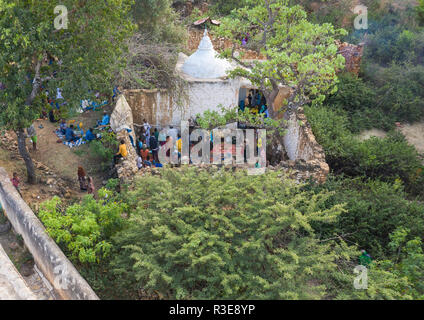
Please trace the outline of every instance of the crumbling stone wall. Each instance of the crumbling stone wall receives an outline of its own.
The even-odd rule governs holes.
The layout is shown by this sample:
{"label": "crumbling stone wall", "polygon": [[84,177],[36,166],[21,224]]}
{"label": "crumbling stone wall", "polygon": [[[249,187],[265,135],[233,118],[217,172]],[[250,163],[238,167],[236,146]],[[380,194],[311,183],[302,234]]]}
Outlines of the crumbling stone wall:
{"label": "crumbling stone wall", "polygon": [[357,75],[359,74],[364,47],[362,44],[359,45],[355,45],[344,42],[336,41],[338,47],[338,51],[345,59],[345,71],[353,73]]}
{"label": "crumbling stone wall", "polygon": [[291,115],[286,115],[287,125],[287,132],[284,138],[284,143],[287,154],[290,160],[281,163],[281,167],[291,171],[294,176],[302,180],[311,178],[317,182],[324,183],[329,173],[329,167],[325,159],[325,154],[322,146],[318,144],[304,112],[303,108],[299,108],[296,113],[292,113]]}
{"label": "crumbling stone wall", "polygon": [[[117,133],[117,140],[119,141],[124,140],[127,147],[128,155],[126,158],[121,159],[119,163],[116,165],[117,175],[120,180],[121,184],[125,184],[132,180],[133,176],[138,172],[137,163],[137,154],[136,150],[132,145],[129,137],[129,133],[125,130],[121,130],[123,131]],[[136,141],[133,142],[136,143]]]}
{"label": "crumbling stone wall", "polygon": [[[290,160],[283,160],[275,167],[288,172],[290,177],[299,181],[303,181],[311,179],[319,183],[324,183],[329,173],[329,167],[325,159],[325,154],[323,149],[316,140],[302,108],[299,108],[297,112],[287,117],[287,132],[283,140],[284,144],[284,148]],[[136,165],[137,155],[136,151],[131,145],[127,131],[118,132],[118,140],[125,139],[129,153],[128,158],[124,160],[117,166],[118,176],[122,183],[127,183],[132,180],[139,170]],[[129,98],[131,109],[136,100],[134,98]],[[139,109],[135,106],[135,112],[133,108],[133,113],[140,113]],[[143,92],[138,91],[138,96],[143,96]],[[134,120],[138,116],[134,114]]]}

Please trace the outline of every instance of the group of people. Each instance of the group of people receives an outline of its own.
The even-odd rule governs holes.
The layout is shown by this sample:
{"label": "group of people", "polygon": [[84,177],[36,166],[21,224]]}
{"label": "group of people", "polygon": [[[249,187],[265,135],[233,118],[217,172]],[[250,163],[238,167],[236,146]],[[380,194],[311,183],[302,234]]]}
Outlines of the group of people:
{"label": "group of people", "polygon": [[153,132],[151,132],[152,126],[144,118],[143,123],[141,129],[141,133],[137,141],[137,154],[138,152],[137,164],[138,170],[146,166],[153,167],[151,166],[159,167],[163,167],[159,160],[160,134],[156,127]]}
{"label": "group of people", "polygon": [[[166,134],[158,131],[156,127],[153,132],[151,132],[152,126],[144,119],[139,138],[137,140],[137,155],[138,153],[137,165],[140,170],[144,167],[163,167],[159,159],[159,150],[167,145],[175,144],[177,148],[178,157],[181,158],[181,149],[182,145],[181,136],[176,128],[170,126]],[[168,150],[166,154],[169,158],[171,155],[171,150]],[[118,152],[115,159],[119,158],[122,152]],[[120,147],[122,146],[122,141]]]}
{"label": "group of people", "polygon": [[75,131],[75,126],[72,124],[68,125],[65,119],[62,119],[59,128],[60,133],[65,136],[66,142],[73,142],[78,141],[81,137],[88,142],[90,142],[97,139],[99,136],[94,133],[95,128],[99,130],[106,127],[110,124],[110,117],[105,110],[102,120],[98,121],[95,127],[91,127],[84,133],[82,129],[79,130],[80,134],[81,135],[77,135]]}
{"label": "group of people", "polygon": [[250,111],[255,114],[264,114],[265,118],[269,118],[269,113],[267,104],[265,96],[258,90],[251,89],[248,95],[245,99],[240,101],[239,106],[240,109],[243,113],[245,110],[245,108],[249,108]]}

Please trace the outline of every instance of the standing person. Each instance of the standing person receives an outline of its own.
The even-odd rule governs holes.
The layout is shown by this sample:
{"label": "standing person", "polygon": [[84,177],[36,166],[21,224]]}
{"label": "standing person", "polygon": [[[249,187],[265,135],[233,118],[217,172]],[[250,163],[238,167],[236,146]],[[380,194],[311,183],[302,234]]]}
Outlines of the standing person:
{"label": "standing person", "polygon": [[155,137],[154,135],[150,137],[150,148],[152,152],[153,159],[155,162],[159,162],[158,152],[159,150],[159,146],[158,142]]}
{"label": "standing person", "polygon": [[11,179],[10,180],[15,188],[21,196],[22,198],[22,193],[21,195],[19,184],[20,184],[20,180],[16,172],[13,173],[13,178]]}
{"label": "standing person", "polygon": [[143,119],[143,127],[146,134],[146,135],[150,136],[151,125],[148,123],[146,119]]}
{"label": "standing person", "polygon": [[144,127],[141,128],[140,141],[144,142],[145,140],[147,145],[146,135]]}
{"label": "standing person", "polygon": [[120,142],[119,150],[117,154],[113,156],[115,157],[113,158],[114,164],[117,164],[117,161],[122,158],[126,158],[128,155],[128,153],[125,142],[126,141],[122,140]]}
{"label": "standing person", "polygon": [[176,142],[178,154],[178,158],[180,159],[181,158],[182,148],[182,141],[181,136],[182,135],[178,134],[178,140]]}
{"label": "standing person", "polygon": [[139,140],[137,142],[137,153],[141,153],[140,152],[142,149],[144,144],[143,141]]}
{"label": "standing person", "polygon": [[93,194],[94,196],[95,191],[94,182],[92,177],[88,177],[88,194]]}
{"label": "standing person", "polygon": [[145,140],[148,148],[150,148],[150,137],[151,137],[150,133],[150,129],[146,131],[146,136]]}
{"label": "standing person", "polygon": [[248,97],[249,105],[249,106],[253,106],[252,102],[253,96],[252,97],[253,90],[254,89],[250,90]]}
{"label": "standing person", "polygon": [[159,141],[159,132],[157,128],[155,128],[154,131],[154,135],[157,141]]}
{"label": "standing person", "polygon": [[78,179],[81,191],[87,191],[87,177],[84,169],[80,166],[79,165],[77,175],[78,173]]}
{"label": "standing person", "polygon": [[37,138],[36,131],[33,124],[27,129],[27,133],[31,140],[33,144],[33,151],[36,151],[37,149]]}

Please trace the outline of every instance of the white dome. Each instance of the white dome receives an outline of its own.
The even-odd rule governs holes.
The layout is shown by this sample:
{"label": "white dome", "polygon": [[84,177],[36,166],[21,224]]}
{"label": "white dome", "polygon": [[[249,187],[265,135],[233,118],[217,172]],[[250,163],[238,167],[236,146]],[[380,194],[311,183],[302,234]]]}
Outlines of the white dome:
{"label": "white dome", "polygon": [[207,30],[205,30],[204,35],[200,43],[197,51],[186,60],[181,70],[186,74],[191,76],[195,78],[207,79],[211,79],[220,78],[226,76],[228,71],[232,69],[231,64],[227,60],[223,59],[217,57],[218,53],[214,50],[213,45],[210,38],[209,38]]}

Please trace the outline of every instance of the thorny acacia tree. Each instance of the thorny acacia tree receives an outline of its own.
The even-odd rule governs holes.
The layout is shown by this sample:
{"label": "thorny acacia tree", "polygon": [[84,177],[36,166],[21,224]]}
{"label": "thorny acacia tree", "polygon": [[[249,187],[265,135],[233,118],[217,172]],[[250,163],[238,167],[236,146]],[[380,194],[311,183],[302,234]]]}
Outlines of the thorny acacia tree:
{"label": "thorny acacia tree", "polygon": [[[322,101],[325,94],[334,93],[337,89],[336,84],[337,80],[336,71],[344,67],[344,58],[337,53],[338,49],[335,43],[337,37],[346,33],[343,29],[336,29],[330,24],[314,24],[307,21],[307,13],[299,6],[289,7],[289,0],[248,0],[246,7],[233,10],[231,15],[223,19],[222,24],[218,31],[219,34],[233,41],[233,48],[224,52],[223,56],[233,59],[241,65],[230,73],[231,77],[241,76],[248,79],[263,92],[268,102],[269,111],[272,118],[276,118],[278,111],[274,110],[273,103],[279,92],[280,86],[286,86],[292,89],[287,101],[289,109],[294,111],[299,107],[312,101]],[[266,58],[266,60],[248,62],[243,60],[242,53],[237,54],[237,49],[241,43],[241,39],[248,33],[250,34],[249,46],[254,48]]]}
{"label": "thorny acacia tree", "polygon": [[[36,177],[33,162],[27,150],[24,131],[40,114],[45,98],[42,88],[54,93],[60,87],[66,100],[79,102],[82,97],[87,97],[89,90],[103,90],[110,87],[113,71],[120,63],[124,41],[133,29],[129,13],[133,0],[94,1],[80,0],[68,0],[60,1],[68,10],[68,21],[67,28],[57,30],[53,25],[61,12],[55,14],[54,10],[58,3],[47,0],[0,0],[0,78],[5,88],[0,91],[0,126],[5,129],[13,130],[17,133],[19,151],[25,162],[30,183],[36,183]],[[71,103],[66,107],[72,107]]]}

